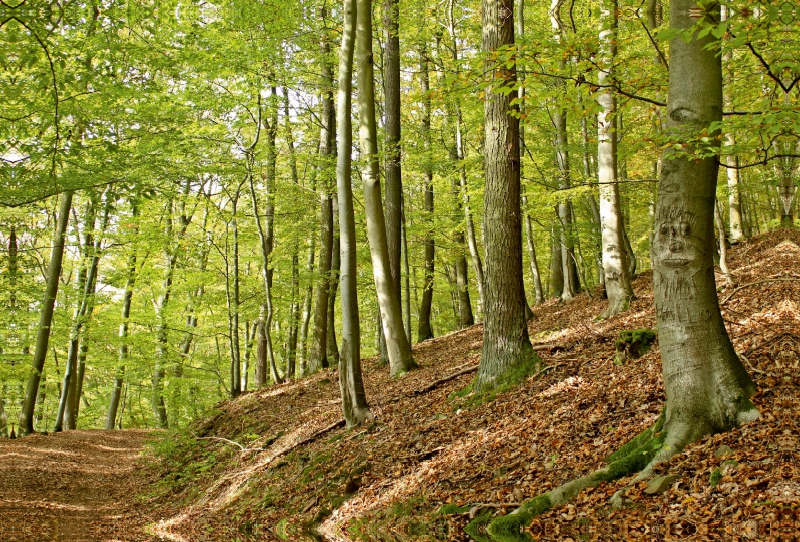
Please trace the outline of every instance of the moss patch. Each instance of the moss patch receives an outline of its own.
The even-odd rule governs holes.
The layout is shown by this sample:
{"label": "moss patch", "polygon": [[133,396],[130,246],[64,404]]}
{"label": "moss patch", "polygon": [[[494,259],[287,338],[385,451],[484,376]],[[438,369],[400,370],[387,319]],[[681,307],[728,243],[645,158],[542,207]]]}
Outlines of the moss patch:
{"label": "moss patch", "polygon": [[447,399],[454,401],[459,397],[465,400],[458,406],[470,408],[493,401],[496,397],[516,387],[527,378],[536,373],[541,366],[541,358],[531,349],[530,354],[521,362],[497,377],[490,386],[486,385],[480,390],[475,389],[475,379],[464,388],[450,394]]}
{"label": "moss patch", "polygon": [[633,330],[626,330],[620,332],[615,342],[616,352],[615,363],[623,365],[626,361],[639,358],[648,352],[657,337],[657,331],[648,329],[637,329]]}
{"label": "moss patch", "polygon": [[488,525],[487,531],[493,539],[502,542],[527,542],[532,540],[530,536],[525,530],[530,524],[533,518],[549,510],[552,506],[552,502],[549,494],[547,493],[526,501],[514,512],[510,514],[496,518]]}
{"label": "moss patch", "polygon": [[712,488],[718,485],[723,476],[720,468],[715,468],[712,472],[709,478],[709,484]]}
{"label": "moss patch", "polygon": [[443,515],[460,514],[468,512],[470,509],[469,505],[458,506],[458,505],[454,503],[450,503],[441,507],[437,513],[437,515]]}
{"label": "moss patch", "polygon": [[464,531],[474,540],[477,542],[492,542],[492,538],[487,533],[487,527],[492,517],[492,512],[488,510],[484,510],[481,514],[479,514],[464,527]]}

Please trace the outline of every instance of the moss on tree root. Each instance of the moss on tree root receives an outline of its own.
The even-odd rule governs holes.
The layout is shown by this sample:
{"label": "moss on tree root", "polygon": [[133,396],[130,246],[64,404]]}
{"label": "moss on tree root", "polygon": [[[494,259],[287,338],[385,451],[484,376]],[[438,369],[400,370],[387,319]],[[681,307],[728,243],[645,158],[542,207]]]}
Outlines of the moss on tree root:
{"label": "moss on tree root", "polygon": [[603,482],[610,482],[642,470],[650,463],[663,446],[667,436],[664,427],[664,411],[655,424],[621,447],[608,458],[609,465],[588,475],[569,482],[549,492],[524,502],[518,509],[507,515],[496,518],[490,522],[486,529],[492,539],[502,542],[527,542],[532,539],[525,530],[534,518],[553,507],[561,505],[573,498],[583,489],[596,486]]}

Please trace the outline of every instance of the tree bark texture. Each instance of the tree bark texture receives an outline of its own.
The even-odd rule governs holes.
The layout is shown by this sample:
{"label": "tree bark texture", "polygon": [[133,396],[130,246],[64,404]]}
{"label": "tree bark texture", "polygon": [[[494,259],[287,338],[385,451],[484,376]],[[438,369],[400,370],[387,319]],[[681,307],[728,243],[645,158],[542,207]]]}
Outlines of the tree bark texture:
{"label": "tree bark texture", "polygon": [[23,407],[20,417],[20,434],[30,434],[34,432],[34,412],[42,373],[47,354],[55,302],[58,292],[68,222],[74,191],[68,190],[61,195],[57,221],[46,279],[45,292],[36,339],[36,344],[32,361],[32,371],[28,379]]}
{"label": "tree bark texture", "polygon": [[431,322],[431,315],[433,296],[435,261],[435,247],[433,225],[434,197],[433,180],[433,172],[431,162],[432,141],[431,136],[431,101],[429,84],[429,65],[427,55],[427,48],[424,43],[420,48],[420,72],[423,110],[422,117],[422,132],[423,146],[425,153],[423,161],[424,186],[423,191],[423,202],[424,220],[427,227],[425,231],[424,246],[424,271],[423,290],[418,315],[418,330],[417,341],[422,342],[434,337]]}
{"label": "tree bark texture", "polygon": [[[598,115],[598,144],[597,157],[603,274],[609,304],[602,317],[606,318],[615,315],[628,309],[633,293],[629,271],[617,172],[617,118],[615,90],[608,88],[599,94],[598,101],[601,109]],[[613,67],[616,55],[617,13],[617,2],[613,0],[606,0],[601,9],[601,28],[599,37],[602,53],[601,68],[598,73],[598,83],[602,86],[613,80]]]}
{"label": "tree bark texture", "polygon": [[509,0],[482,0],[483,30],[482,48],[488,59],[492,82],[485,95],[484,109],[485,129],[484,258],[486,269],[483,346],[481,362],[476,377],[474,389],[479,391],[496,387],[511,373],[532,362],[535,357],[528,336],[522,270],[521,194],[520,175],[519,120],[511,103],[512,96],[501,89],[514,85],[516,78],[515,66],[496,61],[493,57],[500,48],[514,44],[513,3]]}
{"label": "tree bark texture", "polygon": [[374,95],[372,40],[372,17],[370,3],[365,0],[359,0],[356,45],[359,127],[360,150],[364,159],[362,174],[368,238],[383,332],[386,341],[391,375],[396,376],[408,371],[414,366],[409,342],[406,338],[402,318],[400,298],[392,280],[385,219],[382,203],[378,163],[377,132]]}
{"label": "tree bark texture", "polygon": [[[351,180],[352,126],[351,116],[352,104],[352,77],[358,6],[355,0],[343,0],[343,26],[341,47],[339,59],[339,83],[337,110],[337,177],[341,262],[340,278],[342,317],[342,337],[339,375],[343,414],[348,427],[355,426],[373,418],[366,399],[361,369],[360,331],[357,292],[357,255],[355,221]],[[370,7],[369,2],[362,2],[364,9],[369,13]]]}
{"label": "tree bark texture", "polygon": [[[670,149],[664,152],[658,192],[653,254],[655,305],[666,397],[666,441],[661,456],[674,454],[687,444],[707,434],[726,430],[740,423],[757,418],[758,412],[749,400],[755,391],[755,385],[743,367],[730,341],[720,313],[713,268],[714,222],[713,214],[718,166],[715,157],[700,159],[689,156],[675,156]],[[693,38],[688,44],[677,37],[670,42],[669,85],[666,128],[673,133],[695,133],[722,118],[722,81],[719,48],[710,34],[702,39]],[[681,30],[691,28],[695,22],[688,16],[695,0],[671,0],[670,25]]]}

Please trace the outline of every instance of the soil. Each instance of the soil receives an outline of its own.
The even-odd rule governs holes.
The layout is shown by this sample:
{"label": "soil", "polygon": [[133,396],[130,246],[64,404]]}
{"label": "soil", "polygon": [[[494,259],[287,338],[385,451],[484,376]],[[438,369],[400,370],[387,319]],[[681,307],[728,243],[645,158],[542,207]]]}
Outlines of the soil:
{"label": "soil", "polygon": [[150,516],[145,502],[140,497],[152,480],[139,467],[139,455],[146,441],[155,437],[154,432],[138,430],[119,431],[69,431],[51,435],[37,434],[18,440],[0,439],[0,539],[4,542],[20,541],[41,542],[59,541],[80,542],[139,542],[160,540],[146,533],[146,525],[158,519]]}

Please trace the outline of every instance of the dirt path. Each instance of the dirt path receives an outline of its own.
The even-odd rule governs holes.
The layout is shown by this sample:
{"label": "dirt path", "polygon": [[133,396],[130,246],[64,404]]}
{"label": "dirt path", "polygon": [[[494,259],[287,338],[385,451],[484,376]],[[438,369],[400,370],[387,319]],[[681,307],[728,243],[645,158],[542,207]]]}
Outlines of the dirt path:
{"label": "dirt path", "polygon": [[4,542],[20,541],[33,542],[67,541],[72,542],[133,542],[159,540],[145,532],[144,527],[158,518],[149,517],[145,504],[135,498],[147,482],[137,462],[138,453],[153,432],[131,430],[113,432],[97,431],[72,431],[50,435],[36,435],[16,440],[0,440],[0,539]]}

